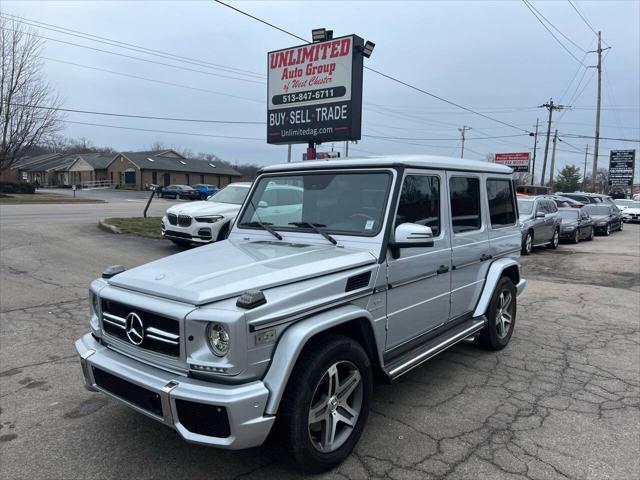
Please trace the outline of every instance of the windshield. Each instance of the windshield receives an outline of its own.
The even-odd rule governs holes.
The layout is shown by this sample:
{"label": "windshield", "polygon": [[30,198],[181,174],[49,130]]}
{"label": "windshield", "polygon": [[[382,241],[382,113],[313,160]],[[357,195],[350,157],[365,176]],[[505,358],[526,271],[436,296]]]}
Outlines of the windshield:
{"label": "windshield", "polygon": [[264,177],[260,179],[238,224],[250,225],[259,222],[270,226],[275,230],[313,230],[304,226],[300,222],[310,223],[328,233],[339,233],[372,236],[376,235],[381,229],[391,178],[390,173],[382,172],[344,173],[329,172],[289,175],[282,174]]}
{"label": "windshield", "polygon": [[518,199],[517,201],[519,213],[521,215],[528,215],[532,213],[534,202],[530,200],[524,200]]}
{"label": "windshield", "polygon": [[595,216],[604,215],[609,215],[611,212],[611,207],[603,205],[598,205],[592,204],[584,207],[587,212],[591,215],[597,215]]}
{"label": "windshield", "polygon": [[578,218],[579,212],[576,208],[571,210],[559,210],[559,215],[562,219],[573,220],[571,221],[579,219]]}
{"label": "windshield", "polygon": [[232,204],[241,205],[250,189],[246,187],[231,186],[231,185],[221,190],[209,198],[208,201]]}

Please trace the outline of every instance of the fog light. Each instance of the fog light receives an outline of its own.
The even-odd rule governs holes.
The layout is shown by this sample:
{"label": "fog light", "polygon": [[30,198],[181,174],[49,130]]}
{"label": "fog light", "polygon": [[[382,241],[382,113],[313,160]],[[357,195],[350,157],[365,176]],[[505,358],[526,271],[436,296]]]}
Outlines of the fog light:
{"label": "fog light", "polygon": [[228,333],[221,324],[211,323],[208,327],[207,332],[208,342],[211,349],[214,354],[221,357],[226,355],[229,350],[230,337]]}

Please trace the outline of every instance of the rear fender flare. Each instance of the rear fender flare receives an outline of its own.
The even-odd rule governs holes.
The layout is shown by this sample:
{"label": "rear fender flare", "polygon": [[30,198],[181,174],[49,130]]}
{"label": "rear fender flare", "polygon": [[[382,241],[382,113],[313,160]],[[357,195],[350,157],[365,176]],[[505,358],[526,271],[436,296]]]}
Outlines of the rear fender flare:
{"label": "rear fender flare", "polygon": [[[497,260],[492,263],[486,276],[483,290],[473,315],[475,317],[479,317],[485,314],[487,310],[495,289],[504,271],[509,268],[516,267],[519,273],[520,267],[519,262],[511,258],[503,258]],[[519,278],[516,284],[524,281]]]}
{"label": "rear fender flare", "polygon": [[273,356],[272,361],[263,381],[270,393],[264,414],[276,414],[291,373],[303,348],[312,337],[336,326],[352,320],[365,318],[373,325],[373,318],[369,312],[354,305],[346,305],[329,311],[320,313],[304,320],[298,322],[289,327],[282,335],[279,340]]}

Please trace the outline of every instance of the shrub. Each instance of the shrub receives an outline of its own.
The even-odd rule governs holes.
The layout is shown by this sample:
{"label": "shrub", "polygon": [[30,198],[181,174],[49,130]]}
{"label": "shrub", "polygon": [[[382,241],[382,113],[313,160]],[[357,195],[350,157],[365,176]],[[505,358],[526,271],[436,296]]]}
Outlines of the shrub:
{"label": "shrub", "polygon": [[20,194],[18,193],[27,194],[35,194],[35,185],[27,183],[11,182],[0,182],[0,193],[9,193]]}

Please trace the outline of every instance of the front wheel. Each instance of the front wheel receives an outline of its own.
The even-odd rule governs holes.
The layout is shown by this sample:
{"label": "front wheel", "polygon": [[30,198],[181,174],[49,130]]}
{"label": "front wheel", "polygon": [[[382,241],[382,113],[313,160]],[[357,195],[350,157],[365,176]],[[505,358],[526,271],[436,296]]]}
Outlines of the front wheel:
{"label": "front wheel", "polygon": [[533,234],[530,230],[526,235],[524,242],[523,240],[522,251],[522,255],[528,255],[532,252],[533,244]]}
{"label": "front wheel", "polygon": [[572,238],[572,243],[574,244],[578,244],[579,242],[579,233],[578,229],[576,229]]}
{"label": "front wheel", "polygon": [[475,341],[482,347],[493,350],[502,350],[509,342],[515,325],[517,312],[516,289],[510,278],[502,276],[494,292],[486,314],[487,324]]}
{"label": "front wheel", "polygon": [[592,241],[594,239],[595,235],[595,231],[594,227],[591,227],[590,230],[589,236],[587,238],[588,241]]}
{"label": "front wheel", "polygon": [[550,243],[546,246],[551,249],[557,249],[557,248],[559,244],[559,231],[557,228],[554,232],[553,236]]}
{"label": "front wheel", "polygon": [[279,412],[279,430],[292,458],[299,469],[311,473],[319,473],[335,467],[348,457],[361,435],[368,416],[372,386],[372,375],[370,361],[362,346],[350,338],[332,334],[324,337],[305,349],[297,362],[284,395]]}
{"label": "front wheel", "polygon": [[610,224],[607,224],[605,230],[604,234],[606,235],[604,236],[609,236],[611,233],[611,228]]}
{"label": "front wheel", "polygon": [[621,220],[619,223],[618,231],[622,231],[623,229],[623,223]]}

